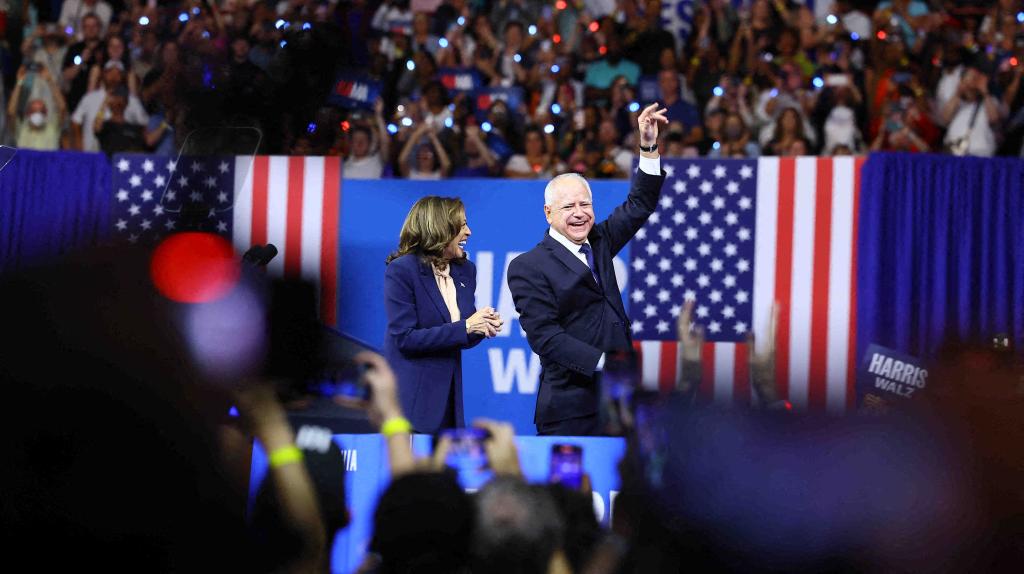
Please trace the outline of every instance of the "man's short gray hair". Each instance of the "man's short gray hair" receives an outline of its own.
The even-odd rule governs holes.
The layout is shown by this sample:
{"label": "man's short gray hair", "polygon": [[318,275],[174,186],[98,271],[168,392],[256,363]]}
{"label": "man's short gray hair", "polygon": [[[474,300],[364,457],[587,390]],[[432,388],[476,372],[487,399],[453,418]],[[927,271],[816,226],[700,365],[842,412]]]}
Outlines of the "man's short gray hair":
{"label": "man's short gray hair", "polygon": [[549,181],[545,188],[544,195],[545,206],[551,206],[554,200],[555,192],[558,186],[558,183],[566,180],[575,180],[581,183],[590,195],[592,200],[592,192],[588,181],[578,173],[572,172],[561,174],[556,176]]}
{"label": "man's short gray hair", "polygon": [[505,574],[529,572],[545,572],[555,552],[563,547],[566,526],[551,495],[541,486],[527,484],[521,480],[507,477],[499,477],[488,483],[476,495],[476,519],[471,552],[474,563],[480,567],[479,571]]}

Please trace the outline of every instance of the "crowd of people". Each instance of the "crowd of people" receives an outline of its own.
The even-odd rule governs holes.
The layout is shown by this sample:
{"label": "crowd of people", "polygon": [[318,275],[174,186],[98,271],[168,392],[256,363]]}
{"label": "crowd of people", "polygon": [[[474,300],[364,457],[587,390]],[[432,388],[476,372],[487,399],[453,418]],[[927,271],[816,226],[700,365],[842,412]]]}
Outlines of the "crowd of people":
{"label": "crowd of people", "polygon": [[[749,338],[748,373],[756,400],[749,410],[720,411],[697,404],[693,397],[709,370],[693,301],[682,302],[676,327],[680,368],[674,388],[648,392],[606,363],[607,349],[632,347],[621,322],[589,331],[608,338],[593,350],[548,336],[558,312],[589,322],[578,304],[599,308],[616,282],[611,257],[652,213],[662,156],[750,157],[761,154],[860,153],[870,148],[989,155],[1012,143],[1018,84],[1016,4],[1004,2],[980,11],[901,0],[875,7],[872,17],[841,1],[821,26],[803,8],[757,1],[744,13],[723,2],[697,6],[693,33],[680,45],[658,25],[658,2],[441,3],[429,17],[402,3],[170,4],[110,6],[103,0],[67,0],[52,23],[35,27],[41,5],[25,4],[26,35],[7,110],[18,146],[54,144],[88,151],[175,150],[195,127],[253,125],[262,130],[265,153],[343,153],[349,177],[543,176],[550,242],[508,269],[519,320],[539,355],[568,361],[576,375],[541,375],[540,434],[621,436],[624,446],[607,527],[599,525],[587,475],[574,485],[528,483],[510,423],[463,419],[460,351],[501,330],[504,319],[493,308],[474,309],[475,272],[463,249],[471,233],[463,204],[455,198],[424,197],[410,210],[384,280],[391,334],[383,353],[344,354],[324,342],[312,283],[270,279],[260,245],[239,258],[227,240],[207,234],[175,233],[154,250],[112,244],[0,276],[0,383],[12,408],[0,420],[0,439],[8,464],[0,478],[0,523],[14,563],[31,563],[34,570],[332,572],[330,544],[351,522],[342,457],[329,429],[297,425],[297,418],[323,405],[379,434],[387,456],[388,484],[374,501],[372,532],[358,573],[596,574],[701,571],[772,572],[1017,572],[1024,559],[1024,385],[1019,352],[1011,339],[950,341],[938,354],[920,398],[835,419],[794,412],[778,393],[775,342],[776,306],[761,350]],[[444,429],[475,426],[491,480],[469,493],[447,456],[454,445]],[[625,176],[641,147],[631,199],[595,231],[589,184],[569,169],[593,178]],[[342,68],[362,66],[382,83],[379,98],[346,89],[347,100],[366,99],[363,113],[323,105]],[[488,86],[522,89],[520,100],[453,94],[437,74],[442,69],[469,69]],[[561,244],[583,274],[547,292],[542,256]],[[411,449],[415,432],[437,433],[431,455],[419,459]],[[250,485],[254,443],[266,454],[266,479]],[[415,297],[427,294],[442,321],[416,319]],[[641,109],[644,77],[652,78],[655,103]],[[452,383],[427,391],[409,382]],[[601,5],[620,10],[592,18]]]}
{"label": "crowd of people", "polygon": [[[822,419],[776,410],[725,413],[694,408],[684,392],[636,400],[618,473],[621,483],[607,529],[598,524],[586,476],[577,488],[525,481],[511,424],[479,419],[471,424],[487,431],[483,446],[493,478],[474,494],[465,491],[445,462],[452,440],[441,436],[430,458],[418,459],[411,450],[411,425],[399,399],[399,383],[384,357],[368,352],[354,356],[371,391],[367,401],[338,398],[347,407],[366,409],[368,423],[381,433],[392,478],[374,505],[372,534],[359,572],[543,574],[711,571],[746,572],[1017,572],[1024,554],[1021,374],[1004,348],[948,347],[930,379],[927,399],[890,415]],[[16,409],[0,420],[0,432],[9,464],[0,481],[5,496],[0,522],[14,558],[44,572],[96,566],[106,571],[329,572],[330,542],[351,520],[345,498],[346,470],[334,443],[335,458],[313,452],[314,433],[291,426],[288,411],[299,412],[309,403],[281,373],[263,372],[253,329],[265,311],[246,296],[259,280],[242,274],[234,295],[199,304],[172,303],[148,253],[136,249],[108,248],[46,267],[4,276],[0,282],[0,308],[12,328],[0,332],[0,381]],[[270,459],[267,477],[247,507],[250,441],[257,438]],[[774,356],[769,353],[754,364],[754,386],[763,404],[770,404]],[[700,345],[689,328],[691,305],[677,324],[681,343],[699,363]],[[194,254],[205,263],[237,264],[231,250]],[[178,279],[197,286],[239,275],[214,273]],[[238,406],[239,419],[225,417],[229,404]]]}
{"label": "crowd of people", "polygon": [[[576,171],[590,178],[626,178],[637,150],[630,128],[641,108],[655,100],[668,108],[671,123],[658,144],[664,157],[735,157],[860,154],[878,150],[1019,156],[1024,149],[1024,94],[1020,89],[1024,52],[1024,6],[1017,0],[986,3],[912,0],[827,0],[813,9],[789,0],[696,1],[682,34],[665,27],[668,6],[660,0],[414,0],[288,1],[192,0],[180,2],[70,0],[60,2],[28,2],[7,12],[3,66],[7,114],[3,132],[8,142],[23,148],[174,154],[195,128],[252,125],[262,132],[259,154],[343,155],[348,178],[418,178],[473,177],[547,178],[562,171]],[[335,98],[340,81],[364,81],[364,98]]]}

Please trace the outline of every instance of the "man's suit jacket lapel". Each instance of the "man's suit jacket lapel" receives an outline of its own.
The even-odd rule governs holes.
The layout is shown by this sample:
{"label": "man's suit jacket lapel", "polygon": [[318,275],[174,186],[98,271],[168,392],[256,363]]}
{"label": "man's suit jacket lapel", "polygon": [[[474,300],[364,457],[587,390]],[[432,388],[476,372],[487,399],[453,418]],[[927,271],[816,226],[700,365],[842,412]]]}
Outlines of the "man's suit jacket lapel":
{"label": "man's suit jacket lapel", "polygon": [[419,278],[423,289],[434,304],[443,322],[451,322],[451,316],[445,303],[435,280],[431,266],[418,259],[419,272]]}
{"label": "man's suit jacket lapel", "polygon": [[563,264],[566,268],[574,273],[583,277],[586,284],[601,293],[601,289],[597,284],[592,275],[589,268],[579,259],[574,255],[568,251],[568,249],[553,238],[546,232],[542,243],[552,254],[555,258]]}
{"label": "man's suit jacket lapel", "polygon": [[603,294],[606,299],[623,319],[627,318],[615,276],[613,258],[608,248],[606,239],[598,233],[591,233],[588,239],[591,244],[602,283],[605,287]]}

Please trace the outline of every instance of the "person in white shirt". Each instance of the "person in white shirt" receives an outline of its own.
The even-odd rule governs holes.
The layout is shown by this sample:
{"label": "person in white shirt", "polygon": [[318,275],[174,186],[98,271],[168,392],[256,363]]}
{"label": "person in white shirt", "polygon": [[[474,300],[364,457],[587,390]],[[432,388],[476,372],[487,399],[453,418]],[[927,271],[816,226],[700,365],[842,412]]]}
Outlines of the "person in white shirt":
{"label": "person in white shirt", "polygon": [[[86,94],[79,103],[72,115],[72,129],[74,148],[83,151],[96,152],[101,150],[93,128],[96,117],[102,113],[108,113],[104,105],[107,95],[125,83],[125,77],[124,66],[118,61],[110,61],[105,66],[102,78],[103,82],[101,87]],[[130,94],[125,112],[125,121],[145,126],[149,120],[148,115],[138,98]]]}
{"label": "person in white shirt", "polygon": [[58,21],[61,27],[66,32],[70,27],[75,38],[81,40],[82,19],[89,14],[95,14],[101,22],[104,34],[111,21],[113,11],[110,5],[103,0],[64,0]]}
{"label": "person in white shirt", "polygon": [[959,155],[993,156],[997,148],[996,135],[991,126],[1000,124],[1006,113],[999,101],[988,92],[989,76],[976,64],[971,63],[967,66],[957,90],[941,109],[942,119],[948,126],[944,142],[951,153]]}
{"label": "person in white shirt", "polygon": [[372,151],[372,137],[370,128],[362,125],[358,125],[352,128],[351,136],[350,153],[344,164],[343,173],[345,178],[362,179],[378,179],[382,176],[384,165],[380,151]]}
{"label": "person in white shirt", "polygon": [[343,165],[343,174],[344,178],[363,179],[379,179],[382,175],[385,166],[390,157],[390,140],[383,117],[384,101],[379,98],[374,105],[374,125],[355,124],[350,133],[350,141],[349,154]]}
{"label": "person in white shirt", "polygon": [[[943,46],[941,54],[941,75],[934,91],[934,109],[940,112],[958,91],[965,71],[964,62],[967,58],[965,49],[953,46]],[[946,125],[941,117],[936,117],[939,124]]]}

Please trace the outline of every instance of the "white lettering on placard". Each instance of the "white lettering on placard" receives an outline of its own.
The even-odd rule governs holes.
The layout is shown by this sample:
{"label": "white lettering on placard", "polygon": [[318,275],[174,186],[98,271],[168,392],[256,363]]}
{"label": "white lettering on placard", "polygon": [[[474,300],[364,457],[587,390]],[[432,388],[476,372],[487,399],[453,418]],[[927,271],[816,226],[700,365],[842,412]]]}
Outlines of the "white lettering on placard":
{"label": "white lettering on placard", "polygon": [[882,354],[878,353],[873,353],[871,361],[869,366],[868,371],[872,373],[876,373],[880,372],[884,358],[885,358]]}
{"label": "white lettering on placard", "polygon": [[609,492],[609,503],[606,505],[603,497],[597,492],[592,492],[592,499],[595,516],[599,523],[604,520],[606,509],[608,510],[608,524],[610,524],[614,516],[614,510],[615,504],[619,491],[613,490]]}
{"label": "white lettering on placard", "polygon": [[494,392],[498,394],[506,394],[510,393],[514,383],[518,394],[534,394],[538,386],[541,367],[539,357],[531,352],[528,364],[526,357],[526,350],[522,348],[509,349],[507,357],[504,356],[504,350],[497,348],[489,348],[487,352],[489,361]]}
{"label": "white lettering on placard", "polygon": [[[493,279],[494,275],[494,253],[489,251],[479,251],[473,259],[477,267],[477,290],[475,296],[475,305],[479,309],[494,305],[495,296]],[[496,309],[505,323],[497,337],[509,337],[512,332],[513,321],[518,322],[518,314],[515,309],[514,301],[507,284],[507,276],[508,266],[514,258],[521,254],[521,252],[506,252],[497,298],[498,302]],[[525,337],[525,331],[520,327],[520,336]]]}
{"label": "white lettering on placard", "polygon": [[455,80],[454,85],[456,90],[465,91],[472,90],[474,86],[473,76],[469,74],[457,74],[454,78]]}
{"label": "white lettering on placard", "polygon": [[475,305],[478,310],[493,305],[493,281],[494,253],[490,251],[480,251],[474,253],[471,259],[477,267],[477,278],[475,298]]}
{"label": "white lettering on placard", "polygon": [[628,280],[628,271],[626,263],[621,258],[617,256],[613,258],[613,263],[614,271],[617,283],[621,291],[626,291]]}
{"label": "white lettering on placard", "polygon": [[304,425],[299,428],[295,438],[295,443],[301,450],[315,451],[321,453],[327,452],[330,447],[332,436],[330,429],[323,427],[308,425]]}
{"label": "white lettering on placard", "polygon": [[615,505],[619,491],[612,490],[609,494],[609,508],[610,506],[609,515],[609,526],[614,518]]}
{"label": "white lettering on placard", "polygon": [[[515,308],[514,301],[507,283],[508,268],[512,260],[522,253],[519,252],[507,252],[503,268],[497,309],[504,321],[502,329],[497,336],[500,337],[507,337],[511,335],[513,321],[518,323],[519,315]],[[520,325],[519,332],[521,337],[525,337],[526,334]]]}
{"label": "white lettering on placard", "polygon": [[604,500],[601,495],[597,492],[592,492],[592,499],[595,516],[598,522],[602,522],[605,514],[606,506]]}
{"label": "white lettering on placard", "polygon": [[[879,353],[874,353],[868,368],[868,372],[877,376],[920,389],[926,387],[927,370],[883,355]],[[883,388],[881,382],[876,379],[876,388]]]}
{"label": "white lettering on placard", "polygon": [[917,388],[909,386],[890,380],[880,377],[875,377],[875,386],[877,389],[890,392],[909,399]]}
{"label": "white lettering on placard", "polygon": [[367,85],[360,83],[353,83],[351,91],[350,98],[361,101],[367,101],[369,96],[369,88]]}
{"label": "white lettering on placard", "polygon": [[357,472],[358,468],[357,459],[357,449],[346,449],[341,451],[344,469],[348,472]]}

